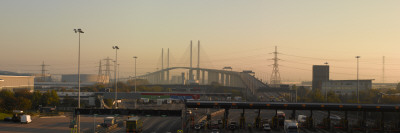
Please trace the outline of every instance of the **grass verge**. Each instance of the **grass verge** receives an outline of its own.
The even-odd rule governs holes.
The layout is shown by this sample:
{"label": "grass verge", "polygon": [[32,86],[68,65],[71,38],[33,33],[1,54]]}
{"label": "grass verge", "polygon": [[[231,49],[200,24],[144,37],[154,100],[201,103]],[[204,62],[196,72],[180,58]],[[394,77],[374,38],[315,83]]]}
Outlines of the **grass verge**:
{"label": "grass verge", "polygon": [[0,113],[0,120],[3,121],[5,117],[12,117],[12,114],[2,113]]}

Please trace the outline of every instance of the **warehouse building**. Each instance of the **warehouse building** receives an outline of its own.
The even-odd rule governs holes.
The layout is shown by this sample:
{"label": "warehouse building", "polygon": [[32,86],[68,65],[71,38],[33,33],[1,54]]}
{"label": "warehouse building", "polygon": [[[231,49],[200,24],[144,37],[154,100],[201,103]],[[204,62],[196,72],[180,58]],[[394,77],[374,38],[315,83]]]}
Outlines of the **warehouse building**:
{"label": "warehouse building", "polygon": [[24,90],[28,90],[32,92],[33,92],[34,88],[34,76],[20,76],[4,75],[0,75],[0,90],[6,89],[16,92],[14,91]]}

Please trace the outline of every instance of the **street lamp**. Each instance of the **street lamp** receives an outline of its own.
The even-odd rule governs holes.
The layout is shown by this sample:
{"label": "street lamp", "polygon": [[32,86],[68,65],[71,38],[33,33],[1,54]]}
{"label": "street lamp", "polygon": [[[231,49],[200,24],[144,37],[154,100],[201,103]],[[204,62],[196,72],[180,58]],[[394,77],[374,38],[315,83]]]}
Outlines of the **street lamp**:
{"label": "street lamp", "polygon": [[[325,82],[324,86],[325,90],[325,102],[328,103],[328,99],[327,90],[327,86],[326,85],[328,82]],[[328,62],[323,63],[327,66],[328,66]],[[327,80],[329,81],[329,79]],[[329,75],[329,74],[328,73],[328,75]]]}
{"label": "street lamp", "polygon": [[356,56],[357,60],[357,102],[359,105],[359,60],[360,56]]}
{"label": "street lamp", "polygon": [[115,106],[114,104],[115,108],[119,108],[117,106],[117,63],[118,65],[117,58],[117,52],[119,49],[119,47],[117,46],[112,46],[112,48],[116,50],[116,54],[114,68],[114,74],[115,80],[114,78],[115,84]]}
{"label": "street lamp", "polygon": [[[137,85],[136,81],[137,83],[136,77],[137,79],[136,74],[136,61],[138,57],[136,56],[132,57],[135,59],[135,66],[134,70],[135,68],[134,75],[135,81],[134,79],[135,85],[135,94],[137,90]],[[135,110],[137,107],[137,98],[135,101]]]}
{"label": "street lamp", "polygon": [[132,57],[135,59],[135,68],[133,69],[135,69],[134,73],[135,83],[135,94],[137,90],[137,85],[136,81],[137,83],[136,77],[137,79],[136,74],[136,61],[138,57],[136,56]]}
{"label": "street lamp", "polygon": [[[78,45],[79,43],[78,54],[78,108],[80,108],[80,34],[83,33],[84,33],[80,28],[78,29],[74,29],[74,32],[77,33],[78,33],[79,38]],[[80,115],[76,116],[78,117],[77,119],[78,123],[77,128],[78,132],[80,132]]]}

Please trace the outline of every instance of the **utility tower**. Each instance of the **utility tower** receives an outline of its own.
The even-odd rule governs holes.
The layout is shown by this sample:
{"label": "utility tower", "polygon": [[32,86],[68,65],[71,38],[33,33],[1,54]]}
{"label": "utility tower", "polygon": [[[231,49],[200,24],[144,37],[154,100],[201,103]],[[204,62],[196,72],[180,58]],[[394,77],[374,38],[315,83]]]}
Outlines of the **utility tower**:
{"label": "utility tower", "polygon": [[108,57],[105,59],[104,59],[106,62],[105,67],[106,65],[105,75],[108,76],[108,81],[109,79],[108,83],[111,83],[111,66],[112,66],[110,62],[111,61],[113,60]]}
{"label": "utility tower", "polygon": [[45,67],[48,66],[50,65],[45,65],[44,60],[41,66],[42,70],[41,68],[42,75],[41,73],[42,79],[41,78],[42,82],[45,82],[46,80],[46,76],[45,72],[49,70],[46,70]]}
{"label": "utility tower", "polygon": [[273,52],[274,56],[275,57],[271,59],[274,60],[273,68],[271,77],[270,86],[273,87],[279,87],[281,83],[281,79],[280,77],[278,60],[281,60],[278,57],[277,46],[275,46],[275,52]]}
{"label": "utility tower", "polygon": [[100,83],[105,83],[105,76],[103,75],[102,64],[100,59],[99,64],[99,68],[97,82]]}

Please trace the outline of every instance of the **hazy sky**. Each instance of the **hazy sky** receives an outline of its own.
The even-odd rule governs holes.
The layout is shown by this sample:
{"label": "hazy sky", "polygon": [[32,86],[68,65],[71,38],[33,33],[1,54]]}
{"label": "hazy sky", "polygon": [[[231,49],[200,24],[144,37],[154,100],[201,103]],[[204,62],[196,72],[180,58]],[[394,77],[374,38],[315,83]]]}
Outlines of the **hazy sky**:
{"label": "hazy sky", "polygon": [[257,76],[265,80],[269,80],[272,69],[271,65],[273,56],[274,46],[278,46],[281,76],[283,81],[292,81],[311,80],[312,65],[327,62],[331,65],[331,79],[356,79],[356,61],[355,56],[360,55],[360,78],[371,78],[378,82],[382,82],[382,56],[386,57],[385,82],[398,82],[400,78],[400,50],[400,1],[396,0],[337,0],[333,1],[323,0],[252,0],[142,0],[121,0],[117,1],[101,0],[91,1],[65,0],[1,0],[0,5],[0,70],[20,72],[34,72],[39,73],[41,69],[40,65],[44,60],[50,73],[54,74],[71,73],[77,73],[78,35],[73,32],[73,28],[82,28],[85,33],[81,35],[81,67],[83,73],[97,73],[99,61],[107,57],[115,58],[115,51],[111,47],[116,44],[121,48],[118,52],[121,76],[126,77],[133,74],[133,56],[138,56],[138,75],[161,68],[161,49],[170,48],[171,56],[171,66],[189,66],[189,44],[192,39],[197,50],[197,40],[201,40],[201,67],[220,69],[225,66],[232,66],[235,71],[248,70],[254,70]]}

